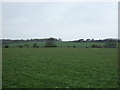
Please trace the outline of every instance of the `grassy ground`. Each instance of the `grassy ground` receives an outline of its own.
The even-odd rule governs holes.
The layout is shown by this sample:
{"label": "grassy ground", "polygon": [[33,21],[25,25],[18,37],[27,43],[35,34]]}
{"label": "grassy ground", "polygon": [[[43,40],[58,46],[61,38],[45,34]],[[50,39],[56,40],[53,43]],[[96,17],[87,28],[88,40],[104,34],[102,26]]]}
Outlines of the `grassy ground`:
{"label": "grassy ground", "polygon": [[3,48],[3,54],[2,52],[3,58],[2,64],[3,66],[3,80],[2,85],[3,83],[3,88],[60,88],[77,88],[75,87],[82,88],[116,88],[117,86],[117,58],[118,58],[117,53],[117,49],[93,48]]}

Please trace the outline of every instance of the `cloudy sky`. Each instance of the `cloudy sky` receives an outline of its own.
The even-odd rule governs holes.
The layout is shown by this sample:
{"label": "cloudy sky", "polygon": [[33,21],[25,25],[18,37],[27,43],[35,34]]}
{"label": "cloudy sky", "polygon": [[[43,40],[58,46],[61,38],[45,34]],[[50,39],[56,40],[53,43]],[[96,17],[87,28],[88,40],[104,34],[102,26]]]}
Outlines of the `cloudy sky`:
{"label": "cloudy sky", "polygon": [[80,38],[86,39],[88,38],[93,39],[116,38],[118,37],[118,9],[117,2],[69,2],[25,2],[21,3],[9,2],[5,2],[7,3],[3,3],[3,9],[2,7],[3,13],[3,30],[2,35],[4,39],[22,39],[41,38],[45,38],[49,37],[62,38],[63,40],[67,40],[82,39]]}

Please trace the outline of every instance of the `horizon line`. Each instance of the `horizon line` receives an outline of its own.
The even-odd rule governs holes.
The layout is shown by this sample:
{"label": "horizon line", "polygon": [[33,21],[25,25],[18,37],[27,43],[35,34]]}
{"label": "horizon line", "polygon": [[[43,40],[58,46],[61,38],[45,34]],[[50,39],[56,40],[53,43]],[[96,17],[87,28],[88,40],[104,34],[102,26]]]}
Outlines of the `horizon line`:
{"label": "horizon line", "polygon": [[69,40],[65,40],[61,38],[49,37],[45,38],[26,38],[28,39],[22,38],[0,38],[0,40],[24,40],[37,39],[44,39],[53,38],[58,39],[62,39],[62,41],[71,41],[83,39],[84,40],[91,39],[89,40],[95,39],[93,40],[98,40],[111,39],[120,39],[119,37],[113,37],[101,38],[88,38],[84,39],[86,38],[81,38]]}

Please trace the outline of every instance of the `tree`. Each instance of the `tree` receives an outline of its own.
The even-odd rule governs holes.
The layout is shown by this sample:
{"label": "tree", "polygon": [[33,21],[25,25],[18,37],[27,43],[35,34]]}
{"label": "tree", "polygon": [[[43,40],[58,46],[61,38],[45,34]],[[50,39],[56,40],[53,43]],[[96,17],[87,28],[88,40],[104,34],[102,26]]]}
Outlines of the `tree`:
{"label": "tree", "polygon": [[33,48],[38,48],[39,47],[35,42],[33,45]]}
{"label": "tree", "polygon": [[19,49],[20,48],[24,47],[22,45],[18,45]]}
{"label": "tree", "polygon": [[83,42],[85,40],[83,39],[79,39],[78,42]]}
{"label": "tree", "polygon": [[94,44],[93,43],[92,48],[102,48],[102,46]]}
{"label": "tree", "polygon": [[117,41],[115,40],[109,39],[105,41],[105,43],[104,47],[109,48],[116,48],[117,44]]}
{"label": "tree", "polygon": [[53,40],[50,40],[46,41],[45,47],[57,47],[57,46]]}
{"label": "tree", "polygon": [[6,45],[3,47],[8,48],[9,48],[9,45]]}
{"label": "tree", "polygon": [[26,47],[28,48],[29,46],[27,43],[23,46]]}
{"label": "tree", "polygon": [[59,37],[58,41],[62,41],[61,37],[60,39]]}
{"label": "tree", "polygon": [[90,39],[87,39],[86,42],[90,42]]}
{"label": "tree", "polygon": [[73,46],[73,48],[76,48],[76,46]]}
{"label": "tree", "polygon": [[92,39],[91,42],[94,42],[94,39]]}

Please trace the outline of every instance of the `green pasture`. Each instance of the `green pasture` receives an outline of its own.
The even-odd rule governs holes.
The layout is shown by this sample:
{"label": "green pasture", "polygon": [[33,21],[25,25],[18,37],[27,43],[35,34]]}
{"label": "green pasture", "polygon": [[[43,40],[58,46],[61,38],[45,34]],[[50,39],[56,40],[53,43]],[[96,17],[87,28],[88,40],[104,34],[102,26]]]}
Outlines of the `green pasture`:
{"label": "green pasture", "polygon": [[3,88],[116,88],[118,87],[117,83],[118,83],[118,56],[117,51],[119,51],[115,48],[3,48],[2,57],[2,84]]}

